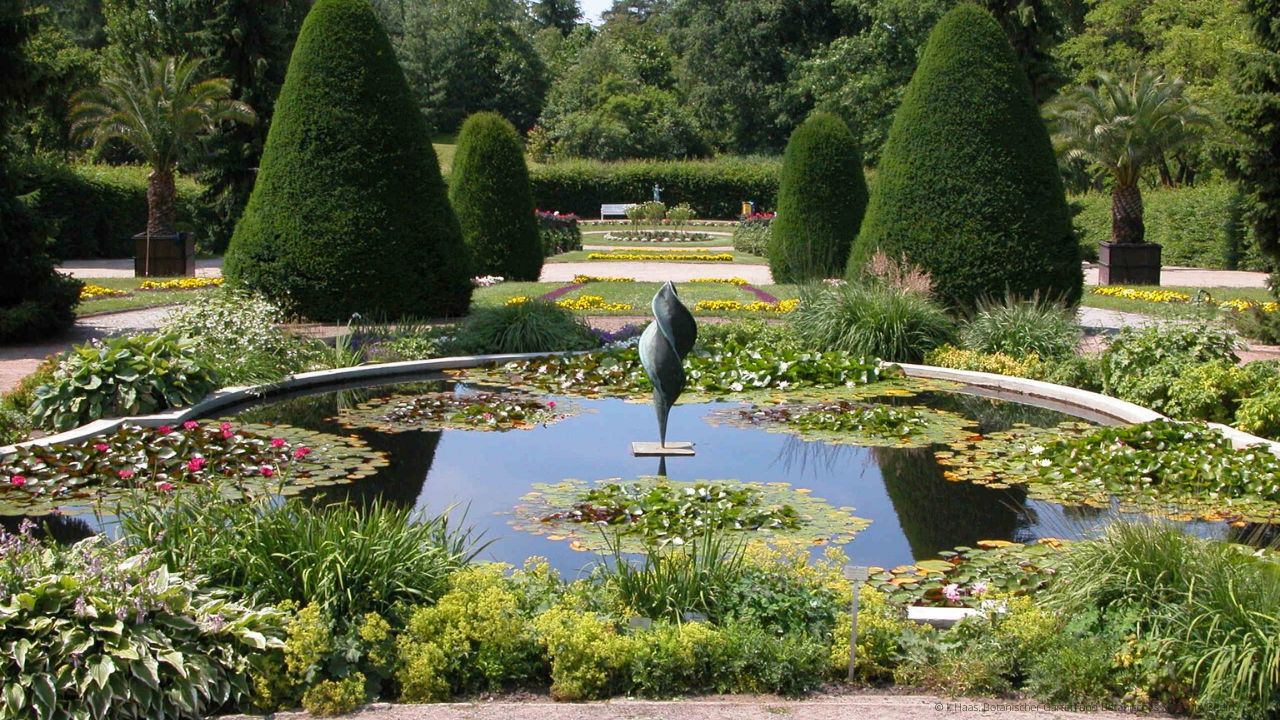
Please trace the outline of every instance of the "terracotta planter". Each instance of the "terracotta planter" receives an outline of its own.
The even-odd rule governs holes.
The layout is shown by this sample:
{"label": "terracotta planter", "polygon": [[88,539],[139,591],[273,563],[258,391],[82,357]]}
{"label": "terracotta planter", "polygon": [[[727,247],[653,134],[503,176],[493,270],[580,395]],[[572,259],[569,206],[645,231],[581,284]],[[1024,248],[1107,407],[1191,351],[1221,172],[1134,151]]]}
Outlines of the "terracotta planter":
{"label": "terracotta planter", "polygon": [[1105,242],[1100,244],[1099,251],[1100,270],[1099,285],[1160,285],[1161,245],[1154,243],[1125,244]]}
{"label": "terracotta planter", "polygon": [[192,233],[185,232],[163,235],[152,235],[149,242],[145,232],[134,236],[135,246],[135,277],[176,276],[195,277],[195,258],[194,237]]}

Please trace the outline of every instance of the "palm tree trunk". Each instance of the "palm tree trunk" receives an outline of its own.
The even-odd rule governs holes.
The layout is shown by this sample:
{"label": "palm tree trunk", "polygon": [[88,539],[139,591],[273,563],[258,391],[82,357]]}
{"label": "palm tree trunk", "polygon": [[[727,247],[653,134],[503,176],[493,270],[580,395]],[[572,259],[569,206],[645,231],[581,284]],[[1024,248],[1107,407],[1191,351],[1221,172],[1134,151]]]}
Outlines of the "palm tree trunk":
{"label": "palm tree trunk", "polygon": [[1111,242],[1128,244],[1145,242],[1145,227],[1143,221],[1143,206],[1140,189],[1136,183],[1132,185],[1115,185],[1112,195],[1112,227]]}
{"label": "palm tree trunk", "polygon": [[149,175],[147,195],[148,203],[148,215],[147,232],[149,236],[160,235],[170,235],[174,233],[176,222],[176,191],[173,167],[155,167]]}

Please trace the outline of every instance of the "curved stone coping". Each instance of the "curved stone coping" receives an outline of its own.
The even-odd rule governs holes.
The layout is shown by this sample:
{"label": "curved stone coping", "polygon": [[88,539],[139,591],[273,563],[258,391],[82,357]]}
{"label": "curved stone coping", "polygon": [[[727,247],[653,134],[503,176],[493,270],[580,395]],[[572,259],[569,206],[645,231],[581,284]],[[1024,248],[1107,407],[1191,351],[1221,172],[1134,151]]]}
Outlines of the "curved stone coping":
{"label": "curved stone coping", "polygon": [[426,373],[562,355],[566,352],[480,355],[373,364],[310,372],[289,376],[276,382],[253,386],[231,386],[214,392],[195,405],[151,415],[97,420],[69,431],[9,446],[0,447],[0,455],[12,453],[17,447],[75,442],[115,431],[125,424],[147,426],[176,425],[188,420],[206,417],[226,408],[259,400],[268,396],[293,391],[317,389],[346,382],[365,380],[388,380],[421,376]]}
{"label": "curved stone coping", "polygon": [[[960,370],[921,365],[899,363],[907,376],[958,382],[971,387],[993,390],[1001,394],[1024,398],[1047,400],[1071,413],[1089,417],[1100,417],[1123,423],[1138,423],[1169,418],[1160,413],[1124,400],[1077,388],[1024,378],[981,372]],[[1280,443],[1255,436],[1225,425],[1209,423],[1230,439],[1236,448],[1265,444],[1273,454],[1280,456]]]}
{"label": "curved stone coping", "polygon": [[[91,437],[115,431],[124,424],[148,426],[172,425],[208,416],[220,410],[281,393],[322,388],[352,381],[405,379],[433,372],[578,353],[549,352],[537,353],[466,356],[375,364],[297,374],[277,382],[254,386],[224,388],[213,393],[193,406],[152,415],[98,420],[66,432],[0,448],[0,455],[11,453],[17,447],[82,441]],[[1069,413],[1127,423],[1138,423],[1167,418],[1160,413],[1119,399],[1076,388],[1018,377],[913,364],[897,363],[908,376],[957,382],[973,388],[1022,399],[1047,401]],[[1213,427],[1223,432],[1237,448],[1262,444],[1280,457],[1280,443],[1248,434],[1231,427],[1214,423]]]}

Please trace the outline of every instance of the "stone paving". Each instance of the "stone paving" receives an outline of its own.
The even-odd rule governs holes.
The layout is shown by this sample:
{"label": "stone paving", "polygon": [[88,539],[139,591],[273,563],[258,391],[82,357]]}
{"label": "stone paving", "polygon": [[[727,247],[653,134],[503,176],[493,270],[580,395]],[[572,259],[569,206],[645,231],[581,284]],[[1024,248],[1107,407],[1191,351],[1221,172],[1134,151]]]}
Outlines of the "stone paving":
{"label": "stone paving", "polygon": [[650,282],[684,282],[696,278],[723,278],[740,277],[757,286],[773,284],[768,265],[759,264],[708,263],[591,261],[593,262],[554,263],[544,264],[540,278],[541,282],[568,282],[576,275],[587,275],[613,277],[629,277],[637,281]]}

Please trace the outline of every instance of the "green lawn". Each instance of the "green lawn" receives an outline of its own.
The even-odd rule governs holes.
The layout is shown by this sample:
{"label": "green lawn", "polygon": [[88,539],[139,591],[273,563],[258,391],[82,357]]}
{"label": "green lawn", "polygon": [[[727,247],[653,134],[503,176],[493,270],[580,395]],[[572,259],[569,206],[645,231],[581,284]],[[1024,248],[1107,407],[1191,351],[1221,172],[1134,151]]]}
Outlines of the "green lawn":
{"label": "green lawn", "polygon": [[[134,310],[183,303],[210,291],[210,289],[159,291],[141,291],[137,289],[144,278],[87,278],[84,283],[130,292],[130,296],[101,298],[80,303],[76,309],[77,316],[126,310]],[[153,278],[161,281],[166,278]]]}
{"label": "green lawn", "polygon": [[[743,264],[756,265],[767,264],[767,259],[746,253],[734,251],[715,251],[714,255],[724,252],[730,252],[734,257],[733,262],[721,261],[706,261],[688,260],[683,262],[703,262],[710,265],[722,265]],[[609,262],[604,260],[587,260],[588,251],[576,251],[553,256],[545,260],[550,263],[583,262],[589,263],[600,262]],[[647,248],[654,249],[651,244],[641,248],[634,248],[640,250]],[[676,260],[664,260],[656,262],[680,262]],[[657,248],[661,250],[670,248]]]}
{"label": "green lawn", "polygon": [[[1081,303],[1085,306],[1112,310],[1147,314],[1173,318],[1205,318],[1214,316],[1218,312],[1214,304],[1174,303],[1112,297],[1092,293],[1093,286],[1086,286]],[[1177,286],[1162,286],[1158,288],[1138,286],[1112,286],[1116,287],[1130,287],[1135,290],[1152,290],[1180,292],[1193,298],[1201,291],[1207,293],[1216,304],[1233,299],[1243,299],[1258,302],[1267,302],[1275,299],[1268,290],[1261,288],[1201,288]]]}
{"label": "green lawn", "polygon": [[[631,305],[632,310],[600,310],[580,311],[583,315],[626,316],[648,316],[650,302],[662,283],[642,282],[595,282],[563,295],[560,299],[574,299],[586,295],[600,296],[609,304],[623,303]],[[491,307],[503,305],[510,297],[522,296],[535,298],[564,286],[565,283],[507,282],[488,288],[478,289],[473,296],[473,307]],[[678,289],[682,302],[692,310],[699,300],[734,300],[747,304],[757,299],[754,295],[736,286],[723,283],[680,283]],[[794,285],[770,285],[760,288],[781,300],[798,297],[799,287]],[[730,311],[711,312],[695,311],[700,316],[754,316],[769,317],[769,314],[749,313]]]}
{"label": "green lawn", "polygon": [[446,175],[450,172],[453,160],[456,150],[456,135],[452,134],[442,134],[432,138],[432,144],[437,156],[442,173]]}

